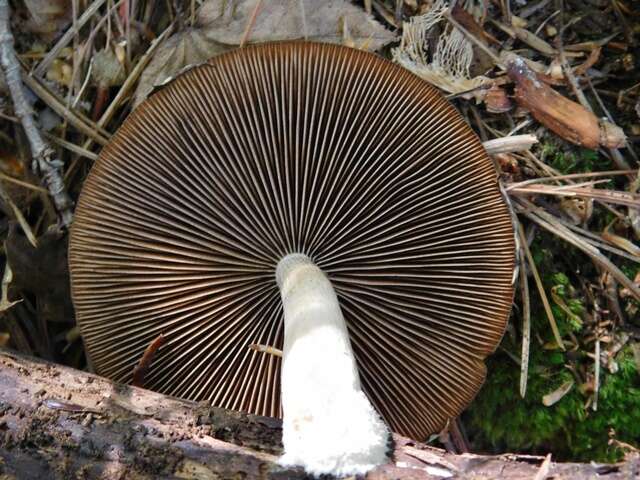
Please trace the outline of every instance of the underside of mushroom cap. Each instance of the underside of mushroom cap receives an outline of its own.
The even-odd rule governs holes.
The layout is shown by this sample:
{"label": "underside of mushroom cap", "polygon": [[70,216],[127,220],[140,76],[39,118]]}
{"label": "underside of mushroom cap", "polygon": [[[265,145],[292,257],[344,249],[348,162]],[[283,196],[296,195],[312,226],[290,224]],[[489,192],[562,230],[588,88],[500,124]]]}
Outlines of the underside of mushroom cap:
{"label": "underside of mushroom cap", "polygon": [[409,72],[375,55],[341,46],[300,42],[286,42],[248,47],[218,57],[179,76],[135,110],[103,151],[86,181],[78,206],[70,240],[70,265],[74,303],[88,354],[98,373],[122,382],[130,382],[134,367],[151,341],[162,333],[167,338],[146,376],[146,387],[183,398],[212,401],[213,405],[269,416],[280,416],[280,358],[248,349],[254,343],[281,348],[283,340],[282,308],[275,276],[276,264],[289,253],[305,253],[328,275],[339,298],[358,363],[363,390],[394,431],[423,439],[462,411],[474,397],[485,377],[484,358],[495,349],[504,331],[513,296],[514,242],[510,215],[498,187],[496,173],[479,140],[451,105],[432,87]]}

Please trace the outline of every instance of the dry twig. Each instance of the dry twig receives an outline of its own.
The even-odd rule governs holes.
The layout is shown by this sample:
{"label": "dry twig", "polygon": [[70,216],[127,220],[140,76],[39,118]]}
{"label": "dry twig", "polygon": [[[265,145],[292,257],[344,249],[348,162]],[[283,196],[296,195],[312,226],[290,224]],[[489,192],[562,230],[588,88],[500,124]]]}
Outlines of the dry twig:
{"label": "dry twig", "polygon": [[483,146],[489,155],[493,155],[501,153],[510,153],[530,149],[534,143],[539,143],[536,135],[526,134],[524,135],[516,135],[499,138],[483,142]]}
{"label": "dry twig", "polygon": [[145,350],[139,362],[133,371],[132,386],[144,387],[146,374],[150,367],[159,348],[165,343],[166,339],[163,334],[161,334],[151,342]]}
{"label": "dry twig", "polygon": [[66,191],[61,172],[63,163],[56,158],[54,150],[44,141],[37,127],[24,93],[20,72],[20,66],[14,48],[14,40],[10,28],[10,20],[8,0],[0,0],[0,59],[13,102],[16,115],[20,118],[23,127],[29,141],[33,158],[37,167],[43,176],[46,185],[59,215],[62,226],[67,227],[71,224],[73,203]]}

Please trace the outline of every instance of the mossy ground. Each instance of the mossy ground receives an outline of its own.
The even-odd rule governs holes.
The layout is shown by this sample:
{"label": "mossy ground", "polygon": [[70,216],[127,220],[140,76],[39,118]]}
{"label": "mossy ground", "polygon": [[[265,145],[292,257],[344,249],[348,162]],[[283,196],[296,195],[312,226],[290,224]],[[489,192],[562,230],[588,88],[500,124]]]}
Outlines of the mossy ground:
{"label": "mossy ground", "polygon": [[[626,451],[621,442],[640,447],[640,371],[625,326],[608,310],[601,273],[588,258],[549,233],[538,231],[531,246],[532,255],[541,275],[558,328],[567,348],[564,352],[557,345],[533,280],[529,279],[532,314],[528,383],[525,399],[519,394],[522,316],[519,292],[509,328],[498,351],[488,360],[488,378],[481,392],[463,418],[474,450],[495,452],[516,451],[544,454],[551,452],[560,460],[613,462],[621,459]],[[563,173],[570,173],[611,169],[597,153],[586,150],[563,151],[548,145],[543,147],[549,164]],[[596,330],[601,338],[601,350],[611,355],[611,360],[600,368],[597,410],[593,409],[595,377],[594,347]],[[640,321],[636,302],[628,298],[622,305],[626,315],[627,326],[638,327]],[[588,227],[595,232],[602,231],[611,220],[607,211],[595,210]],[[571,382],[574,387],[552,406],[545,406],[542,401],[544,396]],[[631,279],[640,271],[636,263],[615,261]]]}

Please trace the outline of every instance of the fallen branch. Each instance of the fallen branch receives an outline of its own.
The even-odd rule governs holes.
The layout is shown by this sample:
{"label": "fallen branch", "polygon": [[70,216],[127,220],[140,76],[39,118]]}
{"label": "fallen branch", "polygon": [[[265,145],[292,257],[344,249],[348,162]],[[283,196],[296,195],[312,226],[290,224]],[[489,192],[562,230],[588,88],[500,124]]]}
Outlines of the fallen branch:
{"label": "fallen branch", "polygon": [[8,0],[0,0],[0,62],[5,75],[6,82],[10,91],[16,115],[20,120],[29,142],[34,162],[44,178],[44,181],[51,196],[63,226],[67,227],[71,224],[73,203],[66,191],[61,172],[62,162],[55,157],[55,152],[43,139],[35,123],[31,110],[24,93],[19,64],[14,48],[14,40],[10,27],[10,20]]}
{"label": "fallen branch", "polygon": [[[36,478],[43,480],[58,478],[230,478],[297,479],[308,478],[301,470],[280,468],[276,462],[281,450],[281,426],[279,420],[210,408],[205,405],[181,400],[138,388],[119,385],[98,376],[0,350],[0,478],[4,473],[10,478]],[[367,474],[367,480],[406,479],[416,480],[453,477],[476,478],[535,478],[546,457],[509,454],[497,456],[467,454],[455,455],[397,436],[394,461]],[[573,479],[600,478],[608,480],[632,478],[640,471],[640,456],[623,463],[614,465],[578,464],[547,462],[548,475]]]}

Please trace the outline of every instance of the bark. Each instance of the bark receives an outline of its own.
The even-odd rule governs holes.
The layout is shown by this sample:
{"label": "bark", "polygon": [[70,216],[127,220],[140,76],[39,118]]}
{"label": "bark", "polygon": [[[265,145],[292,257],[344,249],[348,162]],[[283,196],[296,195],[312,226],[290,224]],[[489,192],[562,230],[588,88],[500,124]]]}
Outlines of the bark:
{"label": "bark", "polygon": [[[169,397],[139,388],[120,385],[91,374],[0,350],[0,479],[148,479],[152,478],[213,479],[299,479],[308,478],[301,470],[280,468],[276,462],[281,450],[281,425],[279,420],[212,408],[205,405]],[[370,472],[368,480],[464,478],[542,479],[552,475],[557,479],[603,478],[610,479],[639,478],[640,460],[636,458],[614,465],[543,463],[544,457],[517,455],[488,456],[469,454],[455,455],[397,436],[394,462]]]}

